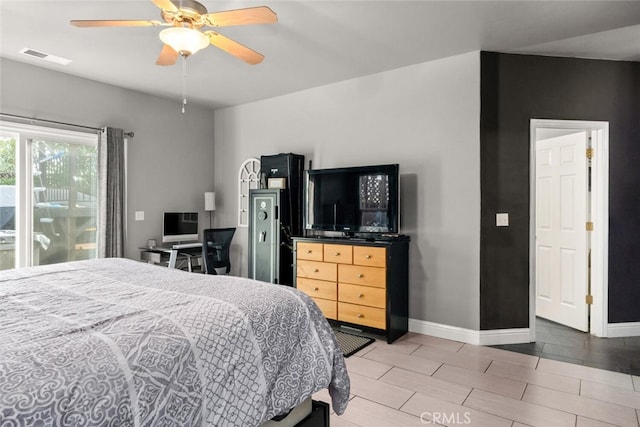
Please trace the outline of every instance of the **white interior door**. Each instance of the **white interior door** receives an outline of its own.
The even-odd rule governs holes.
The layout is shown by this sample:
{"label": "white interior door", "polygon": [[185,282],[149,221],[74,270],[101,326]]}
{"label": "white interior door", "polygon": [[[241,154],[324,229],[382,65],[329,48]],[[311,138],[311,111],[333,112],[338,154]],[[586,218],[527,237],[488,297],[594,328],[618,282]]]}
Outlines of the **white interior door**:
{"label": "white interior door", "polygon": [[585,300],[588,289],[588,238],[586,228],[588,216],[587,160],[585,155],[588,142],[588,136],[586,130],[567,135],[536,141],[536,159],[535,198],[536,202],[535,243],[536,315],[582,331],[588,331],[588,307]]}

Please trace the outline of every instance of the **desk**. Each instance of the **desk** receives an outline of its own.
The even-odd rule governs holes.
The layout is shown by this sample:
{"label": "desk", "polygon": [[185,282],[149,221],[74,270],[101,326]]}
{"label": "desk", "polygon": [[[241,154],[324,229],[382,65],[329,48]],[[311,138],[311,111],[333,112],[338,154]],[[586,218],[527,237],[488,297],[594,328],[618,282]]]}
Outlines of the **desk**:
{"label": "desk", "polygon": [[152,248],[144,247],[139,248],[141,252],[140,255],[141,260],[149,262],[149,263],[166,265],[170,268],[175,268],[180,255],[184,255],[188,257],[200,257],[202,254],[202,242],[195,242],[187,245],[160,246]]}

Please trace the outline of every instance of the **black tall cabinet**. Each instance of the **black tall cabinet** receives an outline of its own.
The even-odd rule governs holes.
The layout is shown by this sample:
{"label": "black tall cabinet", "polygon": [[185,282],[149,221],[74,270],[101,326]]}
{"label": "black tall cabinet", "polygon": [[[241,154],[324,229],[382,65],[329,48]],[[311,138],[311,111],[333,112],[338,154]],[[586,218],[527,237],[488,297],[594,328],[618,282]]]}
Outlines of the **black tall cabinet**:
{"label": "black tall cabinet", "polygon": [[[303,186],[304,156],[290,153],[267,156],[261,156],[261,168],[260,173],[261,189],[249,191],[249,277],[268,282],[293,286],[292,266],[293,262],[293,236],[302,236],[303,220]],[[272,188],[268,188],[270,183]]]}
{"label": "black tall cabinet", "polygon": [[289,153],[284,153],[275,155],[261,156],[261,188],[269,188],[269,179],[283,179],[285,183],[284,187],[285,193],[287,193],[288,201],[283,205],[283,209],[288,210],[288,223],[285,224],[288,234],[292,236],[301,236],[303,232],[303,186],[304,164],[304,155]]}

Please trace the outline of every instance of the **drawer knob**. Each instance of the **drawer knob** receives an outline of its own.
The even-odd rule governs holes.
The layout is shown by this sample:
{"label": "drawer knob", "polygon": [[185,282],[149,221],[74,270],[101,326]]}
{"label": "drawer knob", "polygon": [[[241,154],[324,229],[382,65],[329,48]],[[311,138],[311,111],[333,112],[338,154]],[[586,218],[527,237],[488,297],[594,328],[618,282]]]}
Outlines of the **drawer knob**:
{"label": "drawer knob", "polygon": [[365,257],[366,259],[370,259],[371,257],[371,255],[366,255]]}
{"label": "drawer knob", "polygon": [[307,250],[307,254],[311,254],[312,252],[312,250]]}
{"label": "drawer knob", "polygon": [[363,278],[364,276],[364,274],[360,273],[359,275],[358,273],[358,278]]}
{"label": "drawer knob", "polygon": [[359,318],[363,318],[365,316],[361,313],[360,313],[356,316]]}
{"label": "drawer knob", "polygon": [[319,271],[320,270],[316,268],[312,271],[314,271],[314,273],[318,273]]}
{"label": "drawer knob", "polygon": [[364,294],[360,294],[359,293],[358,298],[363,298],[364,296]]}
{"label": "drawer knob", "polygon": [[335,256],[340,256],[340,252],[335,252]]}
{"label": "drawer knob", "polygon": [[319,288],[317,287],[316,286],[313,290],[317,292],[318,290],[319,292]]}

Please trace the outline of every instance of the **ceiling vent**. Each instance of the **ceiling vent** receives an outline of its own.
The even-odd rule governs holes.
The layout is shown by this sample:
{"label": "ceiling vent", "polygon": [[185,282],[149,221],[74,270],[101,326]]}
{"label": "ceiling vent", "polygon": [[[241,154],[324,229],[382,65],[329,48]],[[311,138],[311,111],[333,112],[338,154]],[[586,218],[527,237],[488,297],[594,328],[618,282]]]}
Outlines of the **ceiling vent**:
{"label": "ceiling vent", "polygon": [[20,51],[20,53],[30,57],[62,65],[67,65],[72,61],[69,59],[53,55],[47,53],[32,49],[28,48],[25,48]]}

